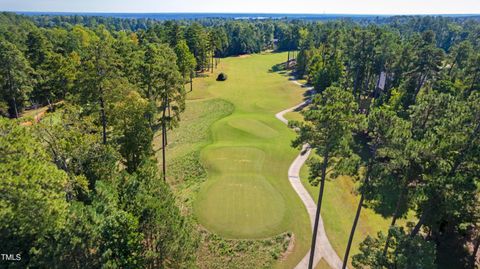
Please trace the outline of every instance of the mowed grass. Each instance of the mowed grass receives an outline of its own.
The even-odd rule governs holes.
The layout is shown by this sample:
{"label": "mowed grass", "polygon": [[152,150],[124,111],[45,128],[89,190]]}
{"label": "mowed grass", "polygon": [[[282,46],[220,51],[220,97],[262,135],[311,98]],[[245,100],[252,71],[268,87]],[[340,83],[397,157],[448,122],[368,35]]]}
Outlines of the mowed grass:
{"label": "mowed grass", "polygon": [[[194,80],[194,91],[188,94],[187,109],[183,115],[179,128],[170,133],[167,160],[177,168],[170,171],[177,179],[186,181],[187,187],[177,188],[177,195],[192,207],[197,220],[210,231],[226,239],[261,239],[254,242],[266,242],[288,231],[295,235],[295,244],[292,252],[286,258],[278,259],[274,268],[293,268],[309,249],[311,233],[306,211],[287,180],[287,169],[299,151],[289,147],[296,134],[273,116],[277,112],[302,102],[304,89],[288,81],[285,75],[269,72],[270,67],[284,60],[285,54],[266,54],[240,58],[223,59],[218,72],[226,72],[230,78],[225,82],[216,82],[216,74]],[[342,259],[358,201],[354,182],[347,176],[327,183],[322,214],[330,241]],[[358,245],[368,233],[372,235],[380,230],[386,231],[389,221],[382,218],[370,210],[363,210],[352,250],[353,254],[358,253]],[[242,267],[240,260],[246,263],[268,260],[267,255],[261,259],[247,251],[241,255],[234,251],[238,268]],[[201,268],[211,267],[212,263],[221,264],[225,262],[212,253],[201,259]],[[313,187],[307,182],[308,168],[304,166],[301,179],[315,200],[318,194],[318,188]],[[297,111],[285,115],[288,120],[303,120]],[[189,187],[190,178],[199,179],[202,183]],[[315,268],[329,268],[324,260]],[[217,246],[208,246],[207,249],[216,249]]]}
{"label": "mowed grass", "polygon": [[[339,176],[338,178],[332,179],[328,179],[326,182],[321,213],[325,226],[326,232],[330,242],[342,260],[344,255],[353,222],[360,197],[357,191],[358,183],[348,176]],[[364,207],[361,212],[360,218],[357,226],[349,257],[349,267],[352,268],[351,263],[353,256],[358,253],[360,244],[368,235],[374,236],[380,231],[387,233],[391,220],[383,217],[372,210]],[[319,186],[313,186],[308,182],[309,170],[308,165],[304,165],[301,170],[301,181],[317,203],[318,199]],[[322,159],[317,155],[312,155],[310,159],[315,158]],[[399,220],[398,224],[404,224],[407,220]]]}
{"label": "mowed grass", "polygon": [[303,116],[300,113],[296,112],[289,112],[284,115],[284,118],[288,120],[289,121],[293,121],[304,122]]}
{"label": "mowed grass", "polygon": [[[342,176],[334,180],[330,180],[326,182],[326,188],[322,210],[322,216],[328,237],[332,245],[341,258],[343,258],[349,235],[358,204],[360,198],[356,191],[357,185],[349,176]],[[359,245],[368,235],[375,236],[379,231],[386,232],[391,221],[384,218],[377,214],[371,209],[363,208],[357,228],[349,258],[350,268],[351,266],[351,257],[359,252]],[[304,185],[317,203],[319,187],[312,186],[308,181],[309,168],[306,164],[301,171],[301,179]],[[290,121],[295,121],[304,122],[303,116],[298,110],[285,114],[285,118]],[[322,259],[316,268],[329,268],[325,261]],[[404,223],[400,219],[399,223]]]}
{"label": "mowed grass", "polygon": [[[341,176],[333,180],[327,180],[325,188],[323,204],[321,213],[329,240],[339,256],[343,259],[349,236],[360,197],[356,192],[356,185],[349,176]],[[372,210],[367,208],[363,208],[360,216],[350,254],[349,261],[351,264],[351,257],[359,252],[359,245],[367,235],[375,236],[379,231],[386,232],[388,229],[390,221],[377,214]],[[303,166],[301,172],[301,179],[304,185],[317,202],[319,187],[312,186],[308,181],[308,166]]]}
{"label": "mowed grass", "polygon": [[[360,197],[357,191],[358,183],[354,182],[352,178],[347,176],[341,176],[335,179],[326,181],[322,210],[321,213],[329,240],[339,256],[343,259],[348,241],[349,234],[351,229]],[[372,210],[364,207],[360,216],[349,257],[349,266],[351,267],[352,257],[359,252],[360,243],[369,235],[374,236],[380,231],[387,233],[391,220],[383,217]],[[317,203],[318,197],[319,187],[312,186],[308,181],[309,169],[307,165],[304,165],[301,170],[301,181]],[[289,120],[304,122],[303,116],[300,111],[286,113],[285,118]],[[415,218],[411,213],[406,219],[401,219],[396,222],[400,225],[404,225],[408,221]],[[316,155],[313,155],[309,158],[321,158]]]}
{"label": "mowed grass", "polygon": [[231,114],[214,122],[210,129],[210,142],[201,148],[200,155],[201,162],[207,173],[207,179],[201,186],[193,206],[194,215],[201,225],[210,231],[224,238],[237,239],[260,239],[271,238],[286,232],[292,232],[295,237],[295,244],[291,253],[286,257],[278,260],[274,268],[293,268],[309,249],[310,227],[307,214],[300,200],[290,185],[287,176],[289,166],[299,152],[290,145],[296,134],[273,116],[278,112],[301,102],[305,90],[286,80],[285,76],[269,71],[272,66],[283,61],[286,54],[267,54],[223,59],[220,71],[228,73],[228,80],[224,82],[215,82],[215,75],[194,82],[195,88],[189,96],[190,102],[203,102],[204,99],[223,100],[233,105],[234,109]]}
{"label": "mowed grass", "polygon": [[[214,122],[229,115],[234,109],[232,104],[224,100],[216,98],[210,98],[205,90],[209,80],[199,79],[195,81],[195,91],[187,93],[187,109],[182,115],[182,120],[177,128],[169,132],[169,140],[167,160],[167,179],[176,197],[177,202],[184,214],[188,215],[192,214],[192,201],[194,201],[200,187],[207,177],[205,168],[200,162],[200,150],[206,145],[212,142],[210,128]],[[256,239],[239,240],[235,239],[226,239],[199,227],[201,236],[197,256],[197,267],[209,269],[220,268],[271,268],[287,249],[291,238],[290,233],[284,233],[260,240]],[[156,135],[155,140],[157,151],[162,136]],[[160,150],[156,157],[161,158]]]}

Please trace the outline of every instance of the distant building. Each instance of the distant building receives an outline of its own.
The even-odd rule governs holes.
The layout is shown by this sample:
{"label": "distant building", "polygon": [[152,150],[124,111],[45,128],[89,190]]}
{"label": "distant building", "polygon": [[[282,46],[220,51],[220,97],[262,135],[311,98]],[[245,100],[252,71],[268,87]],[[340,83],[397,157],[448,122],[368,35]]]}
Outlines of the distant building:
{"label": "distant building", "polygon": [[382,71],[379,77],[379,79],[377,85],[377,89],[380,89],[378,90],[383,91],[385,89],[386,81],[386,73]]}
{"label": "distant building", "polygon": [[379,76],[375,90],[373,93],[373,98],[378,98],[385,89],[386,84],[387,74],[386,73],[382,71]]}

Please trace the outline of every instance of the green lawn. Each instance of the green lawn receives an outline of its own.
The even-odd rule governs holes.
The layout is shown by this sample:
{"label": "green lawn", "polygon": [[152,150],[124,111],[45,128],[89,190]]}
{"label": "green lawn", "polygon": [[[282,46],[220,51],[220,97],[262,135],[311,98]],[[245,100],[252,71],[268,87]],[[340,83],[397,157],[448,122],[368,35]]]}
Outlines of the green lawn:
{"label": "green lawn", "polygon": [[[188,94],[187,107],[179,127],[169,133],[169,140],[167,160],[168,167],[167,172],[167,178],[171,187],[175,194],[180,207],[186,215],[190,215],[192,211],[192,204],[200,187],[206,178],[205,168],[200,162],[200,151],[203,147],[211,142],[211,134],[209,129],[214,122],[229,115],[234,109],[232,104],[224,100],[216,98],[201,98],[208,80],[196,80],[198,90]],[[242,240],[222,238],[199,227],[201,237],[197,257],[197,268],[219,269],[224,268],[271,268],[276,261],[281,257],[288,247],[292,234],[284,233],[260,240],[256,239],[246,239]],[[157,153],[157,157],[161,157],[158,147],[161,137],[156,135],[155,141]]]}
{"label": "green lawn", "polygon": [[210,129],[210,142],[200,150],[200,158],[208,176],[205,182],[201,186],[193,206],[194,215],[202,226],[224,238],[239,239],[258,239],[271,238],[288,231],[295,235],[295,243],[292,253],[277,263],[277,268],[291,268],[304,256],[308,249],[310,235],[308,218],[305,209],[288,181],[287,175],[288,167],[299,151],[290,147],[291,140],[295,137],[295,133],[274,117],[277,112],[301,102],[304,90],[292,83],[288,83],[283,75],[270,72],[270,68],[284,59],[285,54],[267,54],[223,59],[220,70],[228,74],[228,80],[224,82],[215,82],[215,75],[194,81],[194,92],[189,94],[187,106],[192,102],[203,102],[207,100],[222,100],[234,106],[233,113],[214,122]]}
{"label": "green lawn", "polygon": [[[350,177],[342,176],[334,180],[330,180],[326,182],[324,197],[324,201],[321,213],[329,240],[336,251],[343,260],[343,257],[359,200],[359,196],[355,192],[355,185]],[[359,245],[367,235],[374,235],[379,231],[387,232],[390,221],[376,214],[370,209],[363,208],[357,228],[350,254],[350,263],[351,257],[359,252]],[[316,202],[318,199],[318,187],[311,186],[308,182],[308,166],[303,166],[301,172],[301,179]]]}
{"label": "green lawn", "polygon": [[295,121],[304,122],[303,117],[300,113],[296,112],[289,112],[285,114],[284,117],[286,119],[289,121]]}
{"label": "green lawn", "polygon": [[[335,179],[326,181],[323,203],[321,214],[323,219],[327,235],[333,247],[342,259],[348,242],[348,237],[351,229],[358,204],[360,198],[357,192],[357,186],[350,176],[341,176]],[[382,217],[371,209],[363,208],[361,212],[359,223],[358,223],[349,258],[350,267],[351,269],[351,257],[359,252],[359,245],[367,235],[375,236],[379,231],[387,232],[391,220]],[[301,170],[301,178],[302,182],[316,202],[318,200],[319,187],[314,187],[308,181],[309,169],[306,164]],[[406,220],[399,220],[397,224],[404,224]],[[316,154],[309,158],[320,158]]]}
{"label": "green lawn", "polygon": [[[310,226],[306,211],[287,179],[288,167],[299,152],[289,146],[296,134],[274,117],[275,113],[302,102],[304,89],[288,81],[285,74],[269,72],[271,67],[284,60],[285,54],[265,54],[223,59],[218,71],[208,77],[194,80],[194,91],[188,94],[187,107],[179,127],[168,135],[170,143],[168,147],[169,179],[180,201],[208,231],[218,235],[226,241],[206,240],[208,247],[203,249],[200,267],[205,268],[224,263],[213,250],[219,247],[236,250],[223,251],[237,260],[228,266],[238,268],[260,259],[262,264],[269,264],[267,255],[260,257],[253,254],[280,235],[289,232],[295,234],[294,246],[288,257],[278,259],[274,268],[293,268],[308,251],[311,237]],[[343,178],[326,184],[325,202],[322,213],[330,241],[339,254],[343,255],[358,199],[354,192],[355,188],[350,178]],[[388,221],[366,209],[361,218],[353,252],[358,252],[358,243],[368,234],[372,234],[379,230],[386,231]],[[303,168],[302,179],[313,197],[317,196],[317,188],[311,187],[306,181],[309,168]],[[243,254],[238,253],[237,239],[250,239]],[[226,82],[215,82],[216,73],[221,71],[229,74]],[[301,120],[299,113],[287,113],[287,119]],[[329,268],[323,262],[317,268]]]}

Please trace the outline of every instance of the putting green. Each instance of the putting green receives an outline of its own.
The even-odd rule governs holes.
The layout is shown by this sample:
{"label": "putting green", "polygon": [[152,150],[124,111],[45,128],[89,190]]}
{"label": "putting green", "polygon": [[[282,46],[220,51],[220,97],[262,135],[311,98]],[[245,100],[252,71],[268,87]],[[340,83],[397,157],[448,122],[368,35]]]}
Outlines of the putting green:
{"label": "putting green", "polygon": [[222,231],[224,236],[245,238],[254,237],[263,237],[281,232],[281,225],[285,212],[286,205],[284,200],[280,194],[262,174],[265,157],[265,151],[252,147],[235,147],[231,146],[215,148],[205,152],[202,157],[206,166],[210,172],[218,176],[208,182],[198,198],[198,216],[201,223],[211,230]]}
{"label": "putting green", "polygon": [[259,149],[250,147],[237,147],[232,146],[228,147],[211,148],[211,150],[205,152],[203,156],[204,163],[210,172],[216,171],[220,173],[261,173],[261,172],[265,157],[265,152]]}
{"label": "putting green", "polygon": [[226,238],[250,239],[269,238],[288,231],[294,233],[295,241],[292,251],[285,259],[279,260],[275,267],[284,268],[293,268],[308,250],[310,234],[310,226],[306,210],[289,183],[287,176],[289,166],[299,152],[290,145],[296,134],[275,117],[276,113],[301,102],[305,90],[289,82],[285,75],[269,71],[271,67],[285,60],[286,54],[269,53],[242,58],[232,58],[222,59],[219,71],[229,74],[226,82],[215,82],[215,74],[201,81],[194,93],[195,99],[223,99],[234,106],[233,113],[215,122],[210,128],[211,143],[202,148],[200,155],[201,161],[207,172],[207,179],[200,188],[193,205],[194,213],[200,224],[212,232]]}
{"label": "putting green", "polygon": [[[224,227],[236,227],[231,233],[226,235],[242,237],[263,237],[273,231],[278,231],[279,225],[284,217],[286,205],[284,200],[277,190],[273,187],[269,181],[259,174],[235,174],[225,174],[223,177],[211,182],[206,188],[199,204],[198,210],[202,212],[209,211],[208,218],[200,220],[205,226],[212,230],[224,230]],[[249,205],[248,208],[241,205]],[[201,214],[198,216],[204,216],[207,214]]]}

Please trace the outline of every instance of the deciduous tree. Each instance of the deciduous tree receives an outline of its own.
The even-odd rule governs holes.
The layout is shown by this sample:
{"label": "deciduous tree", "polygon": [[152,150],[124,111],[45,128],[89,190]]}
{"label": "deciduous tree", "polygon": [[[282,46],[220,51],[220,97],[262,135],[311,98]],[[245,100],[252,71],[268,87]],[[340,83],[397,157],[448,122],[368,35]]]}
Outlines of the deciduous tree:
{"label": "deciduous tree", "polygon": [[188,77],[190,84],[190,91],[194,90],[193,89],[193,78],[195,70],[196,64],[197,66],[196,61],[194,55],[190,52],[188,47],[186,41],[182,40],[179,40],[175,48],[175,52],[177,57],[177,65],[179,70],[185,82],[186,81]]}
{"label": "deciduous tree", "polygon": [[33,70],[23,55],[21,51],[17,49],[15,45],[5,40],[0,40],[0,62],[2,63],[0,66],[0,86],[2,90],[2,96],[9,106],[9,114],[14,117],[18,118],[28,97],[28,93],[32,90],[33,80],[31,76]]}

